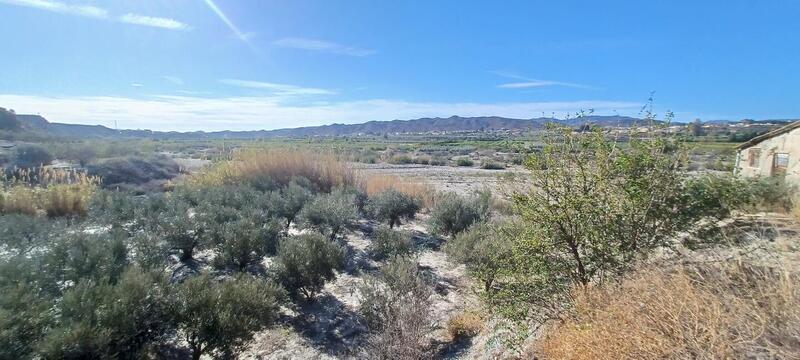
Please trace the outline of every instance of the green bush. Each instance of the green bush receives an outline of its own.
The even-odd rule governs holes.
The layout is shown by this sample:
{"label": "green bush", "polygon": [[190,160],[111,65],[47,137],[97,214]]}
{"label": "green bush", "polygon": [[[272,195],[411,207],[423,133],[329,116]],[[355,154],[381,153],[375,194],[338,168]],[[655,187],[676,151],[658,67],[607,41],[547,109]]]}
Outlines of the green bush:
{"label": "green bush", "polygon": [[456,164],[457,166],[470,167],[474,165],[474,162],[469,158],[459,158],[456,160]]}
{"label": "green bush", "polygon": [[678,140],[655,135],[632,139],[624,148],[608,139],[600,131],[581,133],[558,129],[545,134],[543,151],[533,154],[526,162],[526,166],[534,175],[531,179],[533,191],[515,196],[515,204],[522,221],[521,231],[512,238],[513,260],[503,272],[503,290],[491,293],[491,301],[499,306],[504,314],[529,324],[535,314],[538,320],[553,315],[552,311],[562,304],[570,288],[608,280],[630,271],[639,260],[646,258],[657,248],[669,245],[676,234],[689,231],[702,220],[713,224],[739,203],[727,183],[703,179],[687,181],[683,168],[688,159],[684,144]]}
{"label": "green bush", "polygon": [[153,226],[153,231],[167,243],[170,249],[180,251],[180,261],[188,261],[192,259],[196,248],[202,245],[202,235],[199,231],[200,227],[196,217],[191,215],[188,204],[178,199],[170,199],[166,209],[158,215]]}
{"label": "green bush", "polygon": [[338,245],[327,240],[324,236],[317,234],[303,234],[280,240],[278,251],[278,255],[276,260],[278,276],[286,289],[293,294],[301,293],[307,301],[311,301],[322,288],[326,282],[335,278],[335,270],[341,269],[344,264],[344,250]]}
{"label": "green bush", "polygon": [[286,227],[288,228],[305,205],[312,197],[312,193],[308,190],[294,181],[292,181],[280,191],[280,206],[279,215],[286,219]]}
{"label": "green bush", "polygon": [[219,249],[215,262],[219,267],[228,265],[233,266],[239,271],[243,271],[249,265],[259,262],[266,253],[274,253],[282,232],[283,226],[275,219],[265,219],[257,214],[253,214],[223,225],[223,241]]}
{"label": "green bush", "polygon": [[474,224],[465,231],[459,233],[445,245],[444,250],[449,257],[456,262],[465,264],[468,271],[482,283],[485,291],[490,291],[495,279],[499,273],[513,257],[512,248],[512,242],[508,233],[507,224],[487,223],[482,222]]}
{"label": "green bush", "polygon": [[59,305],[54,328],[49,330],[39,347],[44,358],[109,358],[121,356],[136,358],[146,346],[165,337],[172,327],[169,316],[169,305],[165,279],[163,275],[144,272],[140,269],[131,268],[123,274],[116,284],[88,281],[83,281],[66,291]]}
{"label": "green bush", "polygon": [[397,231],[384,227],[380,227],[375,230],[370,249],[372,256],[378,260],[394,256],[411,254],[414,250],[414,244],[411,235],[406,232]]}
{"label": "green bush", "polygon": [[441,196],[432,209],[429,224],[431,231],[438,234],[451,236],[465,230],[474,223],[487,220],[490,214],[491,193],[487,192],[481,192],[465,198],[454,193],[447,193]]}
{"label": "green bush", "polygon": [[355,201],[355,196],[343,191],[335,191],[329,194],[320,194],[308,203],[301,211],[299,215],[299,225],[303,228],[316,230],[323,234],[328,236],[332,241],[343,230],[349,226],[358,218],[357,207]]}
{"label": "green bush", "polygon": [[219,282],[205,274],[188,279],[177,287],[171,309],[171,314],[180,330],[180,334],[189,347],[193,359],[198,359],[204,354],[217,358],[232,358],[245,347],[255,333],[271,325],[277,319],[283,294],[279,286],[242,274],[230,280]]}
{"label": "green bush", "polygon": [[18,255],[25,254],[37,247],[47,245],[49,239],[53,233],[58,232],[56,224],[45,218],[27,215],[16,214],[0,215],[0,245],[4,246],[6,250],[11,250]]}
{"label": "green bush", "polygon": [[44,165],[49,165],[54,159],[53,155],[48,150],[41,146],[32,144],[26,144],[24,145],[18,145],[15,150],[14,165],[19,168],[32,168]]}
{"label": "green bush", "polygon": [[420,201],[409,195],[390,188],[374,195],[369,201],[366,208],[367,213],[372,217],[381,221],[387,221],[390,228],[400,223],[401,219],[412,220],[420,208]]}
{"label": "green bush", "polygon": [[505,164],[491,160],[487,159],[482,161],[480,167],[481,169],[492,170],[502,170],[506,168]]}

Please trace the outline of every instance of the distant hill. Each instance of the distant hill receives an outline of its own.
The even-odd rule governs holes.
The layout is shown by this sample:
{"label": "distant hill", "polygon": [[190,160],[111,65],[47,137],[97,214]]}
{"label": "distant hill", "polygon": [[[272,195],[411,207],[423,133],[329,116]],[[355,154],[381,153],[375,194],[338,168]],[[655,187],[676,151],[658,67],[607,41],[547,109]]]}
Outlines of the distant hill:
{"label": "distant hill", "polygon": [[88,125],[53,123],[38,115],[16,115],[25,128],[57,137],[102,138],[150,138],[173,139],[210,139],[231,138],[244,139],[282,137],[342,136],[359,134],[410,133],[516,130],[539,130],[553,122],[575,127],[590,124],[606,127],[611,126],[628,127],[645,123],[642,119],[623,116],[588,116],[580,118],[568,119],[543,118],[521,119],[498,117],[464,117],[454,116],[446,118],[424,118],[409,120],[371,121],[360,124],[336,124],[286,129],[246,131],[190,132],[165,132],[145,130],[116,130],[100,125]]}

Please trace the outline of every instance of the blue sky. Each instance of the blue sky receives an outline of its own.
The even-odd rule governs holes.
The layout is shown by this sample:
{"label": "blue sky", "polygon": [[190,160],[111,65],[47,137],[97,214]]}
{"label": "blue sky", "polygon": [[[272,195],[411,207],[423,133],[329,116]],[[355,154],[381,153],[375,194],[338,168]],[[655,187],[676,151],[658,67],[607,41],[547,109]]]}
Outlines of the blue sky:
{"label": "blue sky", "polygon": [[658,111],[673,110],[679,120],[800,117],[800,1],[505,1],[501,2],[425,1],[121,0],[0,0],[0,105],[24,113],[39,113],[52,121],[150,129],[167,130],[267,129],[311,125],[458,115],[466,116],[495,115],[524,118],[594,109],[596,113],[635,115],[653,90]]}

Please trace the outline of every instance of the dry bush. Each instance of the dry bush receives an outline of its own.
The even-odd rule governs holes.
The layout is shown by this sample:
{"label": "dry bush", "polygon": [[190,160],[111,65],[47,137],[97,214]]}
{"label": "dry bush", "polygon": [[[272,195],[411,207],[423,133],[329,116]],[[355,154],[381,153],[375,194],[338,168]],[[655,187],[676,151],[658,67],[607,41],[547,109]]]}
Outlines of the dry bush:
{"label": "dry bush", "polygon": [[3,188],[0,192],[0,213],[18,213],[34,215],[41,211],[51,217],[70,216],[85,216],[88,210],[90,198],[96,189],[100,179],[76,171],[52,169],[19,170],[14,176],[5,179]]}
{"label": "dry bush", "polygon": [[616,286],[574,291],[574,315],[549,331],[539,345],[539,350],[545,359],[637,359],[692,358],[699,359],[722,358],[800,358],[800,278],[795,274],[733,261],[728,263],[681,268],[677,271],[655,270],[644,271]]}
{"label": "dry bush", "polygon": [[456,341],[460,339],[476,336],[484,328],[484,321],[480,315],[474,312],[463,312],[456,315],[449,320],[447,326],[447,330],[453,341]]}
{"label": "dry bush", "polygon": [[246,149],[233,154],[232,159],[217,164],[206,171],[199,173],[192,177],[191,182],[200,185],[220,185],[249,183],[255,186],[264,188],[279,187],[289,184],[293,178],[304,177],[310,181],[322,191],[327,192],[338,186],[353,186],[356,182],[355,172],[346,164],[338,160],[333,154],[300,150],[260,149]]}
{"label": "dry bush", "polygon": [[392,175],[384,175],[375,174],[363,176],[360,182],[361,187],[368,196],[371,196],[389,189],[393,189],[413,197],[420,200],[424,208],[430,208],[435,203],[436,193],[432,187],[424,183],[413,181]]}

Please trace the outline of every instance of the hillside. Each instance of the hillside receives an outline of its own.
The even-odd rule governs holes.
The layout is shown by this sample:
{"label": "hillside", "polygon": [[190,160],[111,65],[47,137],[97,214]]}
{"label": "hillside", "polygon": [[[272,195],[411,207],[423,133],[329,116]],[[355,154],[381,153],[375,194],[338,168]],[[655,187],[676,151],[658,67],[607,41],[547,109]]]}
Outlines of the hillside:
{"label": "hillside", "polygon": [[454,116],[447,118],[424,118],[409,120],[373,121],[360,124],[336,124],[286,129],[246,131],[190,132],[165,132],[145,130],[116,130],[100,125],[67,124],[50,122],[40,115],[16,115],[24,128],[53,136],[68,137],[112,138],[138,138],[142,137],[168,139],[206,139],[229,138],[246,139],[280,137],[342,136],[359,134],[410,133],[480,131],[513,130],[538,130],[544,128],[548,122],[556,122],[571,126],[580,126],[587,123],[602,126],[620,126],[627,127],[642,123],[643,119],[621,116],[590,116],[566,120],[551,118],[518,119],[499,117],[464,117]]}

